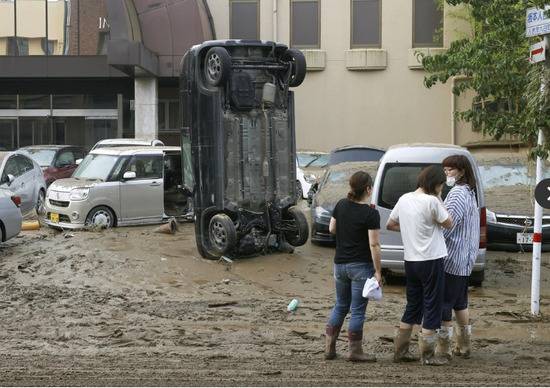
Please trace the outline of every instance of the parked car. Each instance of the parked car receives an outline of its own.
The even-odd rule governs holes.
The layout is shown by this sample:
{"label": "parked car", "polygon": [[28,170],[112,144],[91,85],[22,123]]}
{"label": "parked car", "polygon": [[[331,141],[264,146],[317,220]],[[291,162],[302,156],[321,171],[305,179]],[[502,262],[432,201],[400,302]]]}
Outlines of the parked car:
{"label": "parked car", "polygon": [[[480,244],[477,259],[470,280],[471,284],[480,285],[484,278],[486,248],[487,244],[486,231],[487,230],[485,200],[482,179],[476,161],[467,149],[451,145],[419,144],[415,145],[401,145],[390,147],[381,159],[373,188],[372,203],[380,213],[380,221],[381,225],[380,238],[382,257],[382,267],[394,273],[404,274],[404,250],[400,233],[387,230],[385,226],[391,212],[398,200],[403,194],[417,190],[417,177],[422,169],[430,165],[440,165],[447,156],[458,154],[466,156],[471,163],[476,179],[476,189],[480,215]],[[445,184],[441,198],[445,199],[449,189]]]}
{"label": "parked car", "polygon": [[314,197],[311,209],[311,218],[312,222],[311,233],[311,242],[318,244],[335,244],[335,236],[329,233],[329,225],[333,210],[339,200],[346,197],[349,190],[349,178],[356,172],[362,170],[368,172],[374,180],[379,162],[348,162],[334,165],[328,168],[319,186],[319,190]]}
{"label": "parked car", "polygon": [[4,242],[18,235],[21,229],[22,223],[22,215],[20,210],[21,198],[10,191],[6,189],[0,188],[0,242]]}
{"label": "parked car", "polygon": [[163,142],[157,139],[150,140],[146,139],[124,138],[117,138],[115,139],[104,139],[99,141],[93,146],[91,150],[94,150],[99,148],[116,147],[143,146],[164,146]]}
{"label": "parked car", "polygon": [[182,218],[189,217],[188,197],[182,190],[181,152],[179,147],[148,147],[137,147],[101,148],[90,152],[75,171],[72,177],[55,181],[48,189],[46,204],[46,223],[52,227],[76,229],[91,226],[113,227],[117,226],[160,223],[168,217],[172,216]]}
{"label": "parked car", "polygon": [[[529,171],[527,157],[505,156],[482,156],[477,158],[484,186],[487,209],[487,250],[522,251],[532,251],[532,245],[534,221],[534,197],[533,190],[535,186],[535,180],[534,171]],[[543,251],[550,251],[550,210],[543,208],[542,235],[543,233],[542,247]],[[546,162],[546,168],[543,168],[543,179],[550,178],[550,163]]]}
{"label": "parked car", "polygon": [[54,180],[70,177],[77,167],[77,160],[83,159],[87,152],[84,148],[76,146],[64,145],[36,145],[21,148],[20,151],[24,152],[39,164],[43,171],[45,182],[48,187]]}
{"label": "parked car", "polygon": [[23,215],[34,209],[41,215],[44,208],[44,200],[46,192],[46,184],[43,175],[42,170],[38,164],[24,153],[20,151],[14,151],[10,152],[0,152],[0,188],[8,189],[21,199],[20,209]]}
{"label": "parked car", "polygon": [[328,163],[329,154],[325,152],[318,152],[298,151],[296,164],[297,166],[297,198],[304,199],[308,198],[308,193],[312,185],[316,183],[319,178],[324,174],[324,170]]}
{"label": "parked car", "polygon": [[[332,150],[329,156],[327,166],[338,165],[336,164],[347,162],[357,162],[378,161],[383,156],[385,151],[382,149],[373,147],[358,145],[353,145],[336,148]],[[319,187],[319,182],[316,182],[311,185],[310,189],[307,194],[308,205],[312,206],[313,198]]]}

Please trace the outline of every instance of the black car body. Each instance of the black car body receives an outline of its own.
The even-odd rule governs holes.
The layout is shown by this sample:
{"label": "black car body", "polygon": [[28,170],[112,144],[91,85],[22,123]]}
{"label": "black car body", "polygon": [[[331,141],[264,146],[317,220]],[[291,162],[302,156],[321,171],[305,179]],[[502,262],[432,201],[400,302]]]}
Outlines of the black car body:
{"label": "black car body", "polygon": [[[532,243],[518,243],[518,236],[530,236],[534,230],[534,196],[533,189],[535,185],[534,171],[528,167],[530,162],[526,158],[511,156],[478,157],[478,163],[484,186],[487,211],[487,250],[522,251],[532,251]],[[542,232],[542,251],[550,251],[550,211],[546,209],[543,211]],[[543,170],[544,178],[550,178],[550,169],[547,162]]]}
{"label": "black car body", "polygon": [[196,242],[200,254],[206,258],[216,258],[222,255],[237,257],[257,254],[274,249],[287,249],[304,244],[308,237],[308,225],[304,215],[296,206],[296,157],[294,115],[294,94],[288,88],[298,86],[304,80],[306,69],[305,58],[301,52],[278,43],[262,41],[228,40],[224,41],[209,41],[191,48],[183,57],[180,87],[183,117],[182,136],[182,151],[185,189],[193,194]]}
{"label": "black car body", "polygon": [[314,196],[311,208],[311,218],[312,222],[311,233],[311,242],[321,244],[335,244],[335,236],[329,233],[329,225],[333,210],[339,200],[346,197],[349,190],[349,179],[353,173],[362,170],[368,172],[374,180],[378,166],[378,161],[371,162],[347,162],[329,166],[319,186],[319,190]]}

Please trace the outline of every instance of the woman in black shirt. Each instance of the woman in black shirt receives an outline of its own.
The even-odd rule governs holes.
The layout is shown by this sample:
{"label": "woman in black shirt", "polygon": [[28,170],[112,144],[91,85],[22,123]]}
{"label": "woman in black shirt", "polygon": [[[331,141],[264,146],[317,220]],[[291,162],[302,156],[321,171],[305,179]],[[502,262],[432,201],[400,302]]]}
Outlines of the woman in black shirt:
{"label": "woman in black shirt", "polygon": [[381,284],[381,270],[379,236],[380,218],[378,211],[369,206],[372,189],[372,179],[368,173],[359,170],[349,179],[350,191],[347,198],[340,200],[334,209],[329,228],[330,232],[336,235],[336,251],[334,259],[334,273],[336,293],[336,303],[330,315],[326,329],[325,359],[332,359],[336,358],[336,341],[346,316],[351,311],[351,317],[348,329],[349,350],[348,361],[376,361],[376,356],[363,353],[362,347],[363,327],[368,299],[363,298],[362,291],[367,278],[375,277]]}

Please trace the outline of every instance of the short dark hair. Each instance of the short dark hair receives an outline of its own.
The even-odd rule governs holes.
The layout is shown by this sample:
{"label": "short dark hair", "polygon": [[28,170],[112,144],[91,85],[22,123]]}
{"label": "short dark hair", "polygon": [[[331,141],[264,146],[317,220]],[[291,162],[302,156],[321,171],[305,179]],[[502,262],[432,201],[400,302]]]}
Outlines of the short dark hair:
{"label": "short dark hair", "polygon": [[464,171],[464,175],[459,179],[457,181],[458,184],[468,184],[472,190],[476,190],[476,182],[472,167],[469,161],[466,156],[460,155],[452,155],[445,158],[442,163],[442,167],[455,168]]}
{"label": "short dark hair", "polygon": [[417,182],[418,187],[423,189],[426,194],[437,195],[436,187],[446,182],[446,176],[442,167],[437,165],[432,165],[423,169],[418,176]]}
{"label": "short dark hair", "polygon": [[373,181],[371,176],[367,172],[363,171],[356,171],[351,177],[349,181],[350,190],[347,196],[348,200],[357,201],[361,200],[367,188],[372,188]]}

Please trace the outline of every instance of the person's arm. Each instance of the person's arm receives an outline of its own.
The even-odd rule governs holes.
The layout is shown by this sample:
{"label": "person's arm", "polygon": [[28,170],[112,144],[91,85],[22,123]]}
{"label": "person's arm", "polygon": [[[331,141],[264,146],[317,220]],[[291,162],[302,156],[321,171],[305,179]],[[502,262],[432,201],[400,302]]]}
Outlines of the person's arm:
{"label": "person's arm", "polygon": [[381,277],[381,250],[379,236],[379,229],[372,230],[368,230],[370,249],[375,270],[375,278],[381,286],[382,275]]}
{"label": "person's arm", "polygon": [[336,234],[336,219],[333,217],[331,217],[329,227],[329,232],[334,235]]}
{"label": "person's arm", "polygon": [[432,203],[434,207],[433,208],[433,215],[436,223],[442,227],[446,229],[451,229],[453,226],[453,221],[451,216],[448,211],[444,207],[442,202],[435,196]]}
{"label": "person's arm", "polygon": [[447,229],[451,229],[453,226],[453,221],[451,216],[449,215],[447,219],[439,224],[440,225],[444,228]]}
{"label": "person's arm", "polygon": [[399,222],[396,221],[391,218],[389,218],[387,224],[386,223],[386,228],[391,231],[400,232],[400,226]]}

